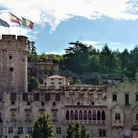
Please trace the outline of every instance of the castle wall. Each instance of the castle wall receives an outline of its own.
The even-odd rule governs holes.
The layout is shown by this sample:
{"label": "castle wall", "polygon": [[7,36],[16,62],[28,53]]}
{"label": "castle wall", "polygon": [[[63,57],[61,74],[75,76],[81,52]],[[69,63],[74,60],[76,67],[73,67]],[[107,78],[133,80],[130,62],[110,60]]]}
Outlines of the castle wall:
{"label": "castle wall", "polygon": [[3,35],[2,38],[2,40],[0,40],[0,92],[27,92],[27,57],[28,45],[28,41],[27,37],[22,36],[18,36],[17,38],[17,40],[15,35]]}

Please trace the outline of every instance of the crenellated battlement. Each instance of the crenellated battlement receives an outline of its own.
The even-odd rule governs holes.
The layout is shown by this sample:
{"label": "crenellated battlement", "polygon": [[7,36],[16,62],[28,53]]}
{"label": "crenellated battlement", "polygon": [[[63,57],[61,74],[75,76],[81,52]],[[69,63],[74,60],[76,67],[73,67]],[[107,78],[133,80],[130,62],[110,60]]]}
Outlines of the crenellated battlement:
{"label": "crenellated battlement", "polygon": [[27,52],[28,50],[28,38],[24,36],[17,36],[17,40],[16,37],[16,35],[2,35],[2,39],[0,41],[0,50],[23,50]]}

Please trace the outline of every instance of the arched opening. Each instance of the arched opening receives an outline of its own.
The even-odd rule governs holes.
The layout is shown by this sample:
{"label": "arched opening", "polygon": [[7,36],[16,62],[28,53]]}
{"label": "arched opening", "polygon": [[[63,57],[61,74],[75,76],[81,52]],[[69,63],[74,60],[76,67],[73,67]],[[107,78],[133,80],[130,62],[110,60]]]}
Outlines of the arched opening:
{"label": "arched opening", "polygon": [[97,116],[97,120],[100,120],[100,111],[98,109]]}
{"label": "arched opening", "polygon": [[70,115],[70,119],[73,120],[73,110],[71,110]]}
{"label": "arched opening", "polygon": [[93,114],[93,120],[96,120],[96,111],[94,109]]}
{"label": "arched opening", "polygon": [[84,120],[87,120],[87,111],[85,109],[84,114]]}
{"label": "arched opening", "polygon": [[79,111],[75,110],[75,120],[78,120],[78,112]]}
{"label": "arched opening", "polygon": [[67,109],[66,114],[66,120],[69,120],[69,111]]}
{"label": "arched opening", "polygon": [[102,120],[105,120],[105,111],[102,111]]}
{"label": "arched opening", "polygon": [[88,115],[88,120],[92,120],[91,114],[91,110],[89,110]]}
{"label": "arched opening", "polygon": [[79,115],[79,120],[82,120],[82,110],[80,110]]}

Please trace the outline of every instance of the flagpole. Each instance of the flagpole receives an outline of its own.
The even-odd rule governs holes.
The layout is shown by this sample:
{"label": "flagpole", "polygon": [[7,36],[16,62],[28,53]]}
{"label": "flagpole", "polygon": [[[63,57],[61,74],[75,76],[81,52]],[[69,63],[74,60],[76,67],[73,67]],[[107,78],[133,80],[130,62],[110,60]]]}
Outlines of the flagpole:
{"label": "flagpole", "polygon": [[[20,36],[21,34],[21,24],[20,26]],[[22,20],[22,15],[21,18]]]}
{"label": "flagpole", "polygon": [[11,19],[10,14],[10,10],[9,13],[9,35],[10,33],[10,23]]}

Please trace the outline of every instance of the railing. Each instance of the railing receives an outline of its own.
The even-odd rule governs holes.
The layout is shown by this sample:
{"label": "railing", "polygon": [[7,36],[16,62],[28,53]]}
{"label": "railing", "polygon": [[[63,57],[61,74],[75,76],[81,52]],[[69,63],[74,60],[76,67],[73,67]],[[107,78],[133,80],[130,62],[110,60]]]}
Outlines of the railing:
{"label": "railing", "polygon": [[106,121],[104,120],[65,120],[65,123],[68,124],[70,122],[74,122],[75,123],[79,122],[81,124],[91,124],[104,125],[106,124]]}

